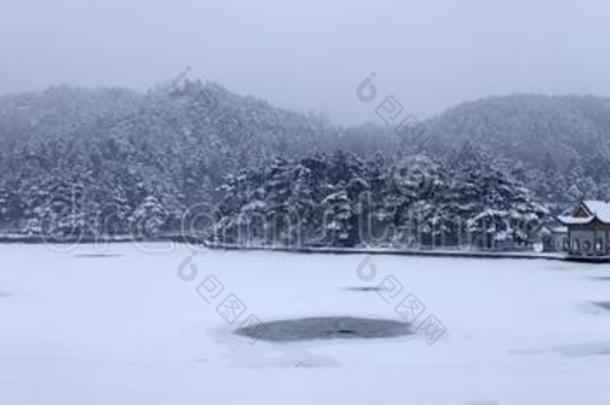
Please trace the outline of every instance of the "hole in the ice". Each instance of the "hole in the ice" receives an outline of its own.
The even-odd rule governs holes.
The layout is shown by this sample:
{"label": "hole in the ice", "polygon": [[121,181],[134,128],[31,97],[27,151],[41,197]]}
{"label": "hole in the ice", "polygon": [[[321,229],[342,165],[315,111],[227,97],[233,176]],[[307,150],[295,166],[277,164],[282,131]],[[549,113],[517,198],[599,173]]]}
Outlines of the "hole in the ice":
{"label": "hole in the ice", "polygon": [[81,258],[107,258],[116,257],[120,257],[123,255],[117,254],[106,254],[101,253],[97,254],[75,254],[74,257]]}
{"label": "hole in the ice", "polygon": [[351,286],[353,287],[348,287],[344,289],[348,291],[365,292],[376,292],[381,290],[381,287],[377,286]]}
{"label": "hole in the ice", "polygon": [[603,309],[608,310],[610,311],[610,301],[601,301],[599,302],[594,302],[595,305]]}
{"label": "hole in the ice", "polygon": [[605,356],[610,355],[610,342],[590,342],[592,343],[581,344],[579,345],[565,346],[554,348],[553,350],[567,357],[575,357],[598,356]]}
{"label": "hole in the ice", "polygon": [[346,339],[368,339],[397,337],[411,334],[412,332],[409,324],[391,320],[348,317],[310,317],[275,321],[238,328],[233,332],[241,336],[273,342],[289,342],[313,340]]}

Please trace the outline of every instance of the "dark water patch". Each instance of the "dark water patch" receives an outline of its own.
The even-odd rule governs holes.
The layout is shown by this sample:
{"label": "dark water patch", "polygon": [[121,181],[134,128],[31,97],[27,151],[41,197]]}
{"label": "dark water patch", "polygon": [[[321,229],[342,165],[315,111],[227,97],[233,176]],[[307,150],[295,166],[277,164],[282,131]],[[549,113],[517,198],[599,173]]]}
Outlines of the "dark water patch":
{"label": "dark water patch", "polygon": [[351,287],[347,287],[344,289],[348,291],[361,292],[376,292],[381,291],[382,288],[379,286],[352,286]]}
{"label": "dark water patch", "polygon": [[600,281],[610,281],[610,276],[601,276],[597,277],[592,277],[593,280]]}
{"label": "dark water patch", "polygon": [[577,357],[600,356],[605,356],[610,355],[610,342],[590,342],[592,343],[581,344],[579,345],[565,346],[554,348],[553,350],[567,357]]}
{"label": "dark water patch", "polygon": [[348,317],[312,317],[308,318],[291,319],[268,322],[262,325],[254,325],[237,329],[233,332],[238,335],[273,342],[292,342],[314,340],[347,339],[365,339],[390,338],[408,335],[412,333],[410,325],[405,323],[391,320]]}
{"label": "dark water patch", "polygon": [[0,291],[0,298],[7,298],[13,295],[12,293],[3,291]]}
{"label": "dark water patch", "polygon": [[99,253],[101,254],[77,254],[73,255],[74,257],[79,258],[105,258],[122,257],[122,255],[118,254],[105,254]]}
{"label": "dark water patch", "polygon": [[597,302],[594,302],[594,304],[600,308],[610,311],[610,301],[601,301]]}

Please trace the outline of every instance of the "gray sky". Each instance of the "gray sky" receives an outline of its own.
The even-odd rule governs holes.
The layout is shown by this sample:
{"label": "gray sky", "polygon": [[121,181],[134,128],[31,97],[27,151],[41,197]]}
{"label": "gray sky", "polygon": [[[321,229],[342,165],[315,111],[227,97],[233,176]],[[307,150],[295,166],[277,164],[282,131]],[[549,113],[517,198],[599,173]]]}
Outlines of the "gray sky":
{"label": "gray sky", "polygon": [[610,96],[610,3],[602,0],[370,0],[63,0],[0,0],[0,93],[39,89],[56,84],[67,83],[86,86],[119,85],[143,90],[165,80],[171,80],[189,65],[193,70],[190,76],[211,79],[240,94],[254,94],[280,106],[304,112],[309,110],[324,111],[336,122],[344,124],[375,120],[374,105],[362,103],[355,95],[356,86],[371,72],[377,72],[375,84],[381,96],[393,94],[409,111],[421,118],[431,116],[457,103],[489,95],[519,92],[559,94],[568,93],[587,93]]}

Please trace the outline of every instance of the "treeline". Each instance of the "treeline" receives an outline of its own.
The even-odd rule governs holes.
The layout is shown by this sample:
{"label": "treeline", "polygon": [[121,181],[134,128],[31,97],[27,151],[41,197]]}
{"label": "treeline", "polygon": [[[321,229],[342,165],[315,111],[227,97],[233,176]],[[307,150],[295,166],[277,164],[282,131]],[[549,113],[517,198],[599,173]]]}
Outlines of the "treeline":
{"label": "treeline", "polygon": [[496,249],[512,249],[527,246],[534,231],[550,217],[548,208],[536,201],[532,194],[510,175],[467,150],[459,152],[450,162],[440,163],[419,154],[388,163],[380,153],[370,160],[362,160],[354,155],[340,152],[332,154],[318,154],[298,160],[279,159],[257,170],[246,170],[235,176],[230,176],[223,188],[225,195],[218,208],[211,241],[222,244],[292,246],[376,246],[431,247],[468,245]]}
{"label": "treeline", "polygon": [[[311,213],[313,220],[300,219],[298,229],[277,224],[266,230],[270,236],[251,238],[266,243],[294,243],[350,245],[391,243],[412,244],[407,227],[424,231],[416,243],[429,245],[434,242],[459,243],[463,237],[475,236],[479,245],[491,244],[481,232],[483,221],[492,221],[499,241],[509,239],[518,244],[526,239],[506,217],[520,212],[518,195],[528,201],[542,201],[555,215],[582,197],[610,199],[610,174],[608,130],[610,126],[608,100],[574,97],[554,98],[519,96],[488,99],[458,107],[423,124],[424,136],[417,142],[409,142],[387,127],[371,124],[350,128],[334,127],[322,114],[299,114],[274,107],[254,97],[240,97],[217,85],[192,81],[159,86],[143,94],[124,89],[85,89],[57,87],[45,91],[0,97],[0,232],[63,237],[129,235],[150,237],[183,231],[185,219],[188,228],[201,232],[218,219],[223,241],[234,241],[240,210],[258,215],[265,212],[260,204],[277,207],[288,192],[301,196],[289,214],[303,218]],[[285,187],[273,198],[273,186],[261,179],[271,176],[280,185],[286,170],[298,170],[306,176]],[[425,193],[403,186],[400,173],[425,173]],[[257,189],[267,190],[264,199],[252,194],[252,205],[240,203],[250,193],[238,179],[259,179]],[[484,184],[508,184],[508,200],[501,202],[502,190]],[[224,214],[214,218],[209,217],[218,205]],[[361,211],[371,220],[354,222]],[[473,158],[456,160],[466,149]],[[332,153],[336,149],[344,152],[342,159]],[[535,194],[519,191],[522,184]],[[430,157],[411,157],[417,151]],[[428,230],[430,224],[441,230]]]}
{"label": "treeline", "polygon": [[214,205],[223,195],[218,190],[226,175],[247,167],[256,167],[278,156],[295,157],[306,151],[323,151],[362,147],[362,133],[355,133],[353,138],[330,124],[326,118],[318,114],[303,115],[273,107],[259,99],[234,95],[218,85],[186,81],[177,85],[160,86],[143,94],[124,89],[101,89],[89,90],[66,87],[55,87],[40,93],[29,93],[0,97],[0,232],[38,234],[53,233],[58,235],[84,232],[88,235],[132,233],[144,213],[155,216],[148,227],[152,233],[175,232],[180,218],[192,206],[205,203]]}

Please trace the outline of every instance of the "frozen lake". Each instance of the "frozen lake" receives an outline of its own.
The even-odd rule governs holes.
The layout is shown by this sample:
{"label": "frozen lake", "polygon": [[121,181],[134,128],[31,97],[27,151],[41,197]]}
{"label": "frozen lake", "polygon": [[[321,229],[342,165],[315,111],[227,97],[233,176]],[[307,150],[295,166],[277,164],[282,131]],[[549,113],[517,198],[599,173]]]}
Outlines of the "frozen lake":
{"label": "frozen lake", "polygon": [[[76,249],[60,251],[44,245],[0,245],[0,402],[4,404],[393,404],[610,404],[610,266],[539,260],[487,260],[384,256],[302,254],[200,250],[194,255],[186,245],[148,244],[81,245]],[[233,333],[238,327],[256,325],[257,318],[279,329],[253,337]],[[419,314],[407,332],[401,323]],[[312,332],[303,339],[292,340],[292,335]],[[374,334],[387,326],[391,333]],[[399,303],[419,303],[406,308]],[[379,321],[371,327],[366,320]]]}

